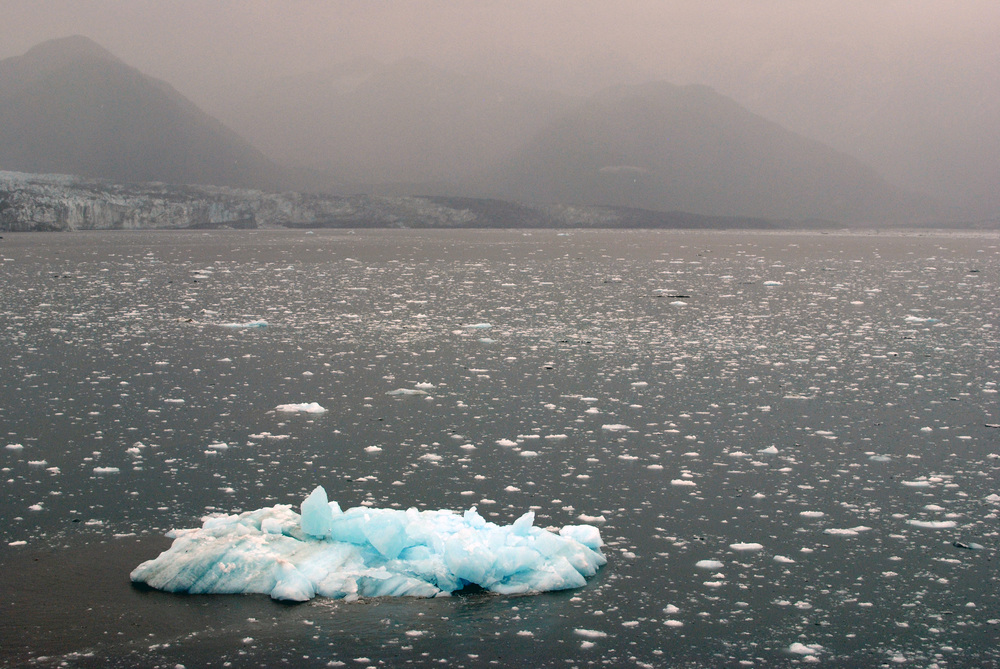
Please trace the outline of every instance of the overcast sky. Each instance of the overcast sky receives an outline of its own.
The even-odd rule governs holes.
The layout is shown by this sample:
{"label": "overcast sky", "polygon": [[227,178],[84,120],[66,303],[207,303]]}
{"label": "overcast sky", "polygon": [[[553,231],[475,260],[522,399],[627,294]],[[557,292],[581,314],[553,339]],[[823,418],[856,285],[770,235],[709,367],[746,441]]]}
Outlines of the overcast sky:
{"label": "overcast sky", "polygon": [[373,58],[386,62],[412,57],[445,68],[573,93],[591,93],[607,85],[655,80],[709,85],[755,112],[867,162],[898,184],[940,195],[968,191],[964,197],[986,213],[1000,208],[1000,166],[1000,0],[280,0],[0,0],[0,58],[18,55],[46,40],[79,33],[95,40],[130,65],[166,81],[210,113],[229,123],[248,93],[278,76],[315,72],[354,58]]}
{"label": "overcast sky", "polygon": [[951,50],[955,67],[978,69],[984,77],[996,77],[998,65],[985,57],[999,53],[988,44],[1000,41],[1000,2],[989,0],[287,0],[0,0],[0,58],[19,54],[43,40],[84,33],[142,71],[164,79],[199,101],[244,81],[323,68],[332,63],[364,56],[388,60],[411,56],[447,67],[486,69],[512,78],[520,75],[546,85],[575,88],[599,85],[612,74],[722,85],[749,67],[779,66],[781,52],[824,54],[837,48],[848,62],[852,49],[887,58],[911,59],[941,49]]}

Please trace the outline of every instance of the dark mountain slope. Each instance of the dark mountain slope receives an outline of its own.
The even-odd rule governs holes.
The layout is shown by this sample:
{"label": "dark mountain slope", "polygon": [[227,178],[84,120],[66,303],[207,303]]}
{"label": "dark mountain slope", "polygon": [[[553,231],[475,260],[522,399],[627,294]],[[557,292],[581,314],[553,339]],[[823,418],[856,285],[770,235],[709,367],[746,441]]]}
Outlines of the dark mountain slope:
{"label": "dark mountain slope", "polygon": [[239,136],[203,112],[166,83],[147,76],[125,64],[86,37],[74,36],[37,45],[22,56],[0,61],[0,169],[73,174],[130,182],[151,181],[268,187],[281,185],[282,171]]}
{"label": "dark mountain slope", "polygon": [[656,210],[681,210],[713,215],[737,215],[797,219],[820,218],[857,222],[909,222],[938,215],[936,207],[928,199],[893,187],[867,166],[820,143],[795,134],[740,107],[737,103],[705,87],[657,83],[606,90],[550,123],[529,142],[522,153],[493,175],[498,195],[506,198],[637,207]]}

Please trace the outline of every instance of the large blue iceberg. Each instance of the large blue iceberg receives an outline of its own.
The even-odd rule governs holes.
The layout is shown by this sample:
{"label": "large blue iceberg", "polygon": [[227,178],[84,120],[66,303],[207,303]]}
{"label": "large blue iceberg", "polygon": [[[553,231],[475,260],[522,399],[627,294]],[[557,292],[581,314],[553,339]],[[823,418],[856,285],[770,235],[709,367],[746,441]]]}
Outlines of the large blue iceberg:
{"label": "large blue iceberg", "polygon": [[581,587],[606,561],[599,548],[603,545],[598,529],[590,525],[564,526],[558,534],[533,526],[534,514],[528,511],[512,524],[503,527],[482,518],[474,507],[461,515],[447,510],[419,511],[358,507],[342,511],[336,502],[329,502],[325,490],[318,486],[301,505],[301,515],[285,504],[234,515],[206,518],[201,528],[170,531],[174,544],[155,559],[140,564],[131,574],[131,579],[165,591],[195,593],[262,593],[280,600],[305,601],[314,597],[347,598],[390,596],[431,597],[450,593],[472,584],[502,594],[519,594]]}

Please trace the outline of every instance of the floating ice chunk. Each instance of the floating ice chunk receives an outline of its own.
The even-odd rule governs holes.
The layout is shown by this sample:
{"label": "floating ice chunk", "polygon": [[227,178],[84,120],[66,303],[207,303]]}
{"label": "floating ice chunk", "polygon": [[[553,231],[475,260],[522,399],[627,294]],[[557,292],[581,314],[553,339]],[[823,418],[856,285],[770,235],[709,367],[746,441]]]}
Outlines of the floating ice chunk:
{"label": "floating ice chunk", "polygon": [[871,530],[872,528],[862,525],[851,528],[829,528],[824,530],[825,534],[837,536],[857,536],[862,532]]}
{"label": "floating ice chunk", "polygon": [[112,467],[108,466],[106,467],[95,467],[93,470],[95,474],[103,475],[108,474],[116,474],[120,472],[120,469],[117,467]]}
{"label": "floating ice chunk", "polygon": [[949,520],[947,521],[924,521],[913,519],[911,519],[906,522],[910,525],[921,528],[936,529],[953,528],[957,526],[957,522]]}
{"label": "floating ice chunk", "polygon": [[778,454],[778,450],[776,446],[773,445],[766,448],[758,450],[758,453],[771,455]]}
{"label": "floating ice chunk", "polygon": [[243,328],[260,328],[267,327],[268,323],[264,320],[252,320],[254,321],[242,322],[243,323],[238,322],[224,323],[219,325],[222,327],[238,329]]}
{"label": "floating ice chunk", "polygon": [[429,394],[424,390],[420,389],[400,388],[396,389],[391,391],[389,391],[385,394],[393,396],[418,395],[425,395]]}
{"label": "floating ice chunk", "polygon": [[676,486],[684,486],[693,487],[697,485],[694,481],[687,479],[672,479],[670,482],[671,485]]}
{"label": "floating ice chunk", "polygon": [[4,449],[11,450],[23,450],[24,446],[22,444],[16,443],[14,444],[7,444]]}
{"label": "floating ice chunk", "polygon": [[792,559],[785,556],[779,555],[775,555],[772,559],[776,562],[786,564],[791,564],[796,562]]}
{"label": "floating ice chunk", "polygon": [[518,444],[514,441],[509,439],[503,438],[505,439],[500,439],[496,441],[496,444],[501,446],[508,447],[513,447]]}
{"label": "floating ice chunk", "polygon": [[781,286],[782,282],[771,280],[767,281],[764,281],[762,285],[772,287],[775,286]]}
{"label": "floating ice chunk", "polygon": [[462,326],[466,329],[474,329],[479,330],[492,329],[492,324],[484,322],[482,323],[478,323]]}
{"label": "floating ice chunk", "polygon": [[630,429],[630,426],[622,424],[605,424],[601,426],[603,430],[612,432],[621,431],[626,431]]}
{"label": "floating ice chunk", "polygon": [[713,570],[718,570],[724,568],[724,563],[718,560],[704,559],[696,562],[695,567],[700,569]]}
{"label": "floating ice chunk", "polygon": [[734,543],[729,546],[732,550],[740,552],[754,552],[759,551],[763,549],[763,545],[759,543]]}
{"label": "floating ice chunk", "polygon": [[817,655],[824,650],[824,646],[817,644],[803,644],[799,642],[796,642],[791,644],[788,650],[790,653],[809,656]]}
{"label": "floating ice chunk", "polygon": [[316,596],[354,599],[360,596],[408,596],[429,597],[458,590],[472,583],[501,594],[516,594],[581,587],[605,563],[599,529],[588,525],[567,525],[557,534],[534,526],[530,511],[507,527],[485,521],[473,508],[461,515],[448,511],[399,510],[358,507],[341,512],[336,503],[328,503],[324,489],[318,486],[303,503],[301,516],[285,504],[235,515],[205,518],[202,528],[172,531],[173,546],[156,558],[140,564],[131,574],[131,580],[172,592],[205,593],[263,593],[277,599],[303,601]]}
{"label": "floating ice chunk", "polygon": [[916,481],[901,481],[901,484],[908,487],[931,487],[931,482],[927,480],[918,480]]}
{"label": "floating ice chunk", "polygon": [[603,638],[607,637],[607,633],[602,631],[578,628],[574,629],[574,633],[580,636],[588,638]]}
{"label": "floating ice chunk", "polygon": [[815,511],[802,511],[799,515],[803,517],[812,518],[820,518],[825,516],[825,512]]}
{"label": "floating ice chunk", "polygon": [[431,383],[427,382],[423,382],[415,384],[415,388],[423,390],[427,390],[434,389],[435,385]]}
{"label": "floating ice chunk", "polygon": [[310,403],[284,404],[276,407],[275,410],[281,412],[325,413],[328,410],[315,402]]}

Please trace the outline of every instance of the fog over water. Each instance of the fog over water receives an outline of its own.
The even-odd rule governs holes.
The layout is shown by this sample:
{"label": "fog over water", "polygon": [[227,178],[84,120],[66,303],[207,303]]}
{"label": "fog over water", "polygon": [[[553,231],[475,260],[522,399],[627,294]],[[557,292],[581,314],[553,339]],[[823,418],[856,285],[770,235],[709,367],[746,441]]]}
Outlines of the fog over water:
{"label": "fog over water", "polygon": [[[987,1],[792,2],[659,2],[644,0],[617,2],[420,2],[302,1],[289,4],[251,1],[91,2],[5,0],[0,3],[0,59],[20,55],[39,42],[72,34],[86,35],[141,71],[169,82],[198,105],[245,135],[252,127],[240,114],[248,99],[283,77],[300,77],[364,58],[390,63],[409,58],[465,75],[584,96],[608,86],[657,80],[708,85],[756,113],[868,163],[893,183],[932,195],[947,205],[962,206],[971,217],[994,218],[1000,206],[997,194],[1000,102],[999,4]],[[267,132],[258,128],[247,138],[259,146],[268,144]]]}

